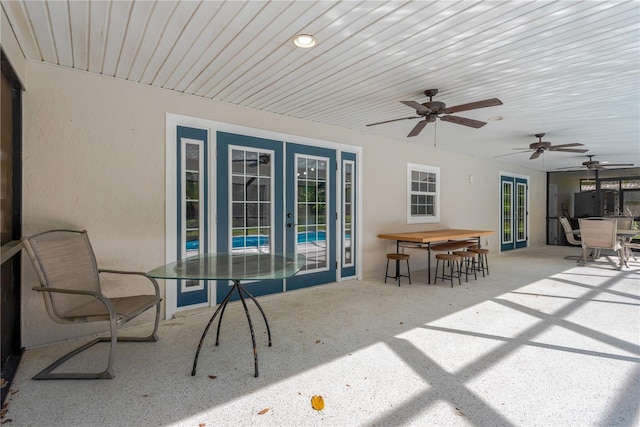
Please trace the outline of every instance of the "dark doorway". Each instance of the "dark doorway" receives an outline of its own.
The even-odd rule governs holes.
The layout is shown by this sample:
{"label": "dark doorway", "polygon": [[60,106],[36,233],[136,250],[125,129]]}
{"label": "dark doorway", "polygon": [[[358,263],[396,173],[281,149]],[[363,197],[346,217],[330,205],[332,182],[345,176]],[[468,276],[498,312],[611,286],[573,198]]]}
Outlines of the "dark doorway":
{"label": "dark doorway", "polygon": [[2,51],[1,58],[0,115],[1,128],[0,137],[1,143],[0,170],[1,176],[0,219],[0,237],[2,249],[1,280],[0,290],[1,300],[0,312],[1,316],[1,360],[2,402],[4,403],[23,351],[21,344],[20,316],[21,264],[20,256],[22,189],[22,140],[21,130],[22,126],[21,105],[21,85],[7,58]]}

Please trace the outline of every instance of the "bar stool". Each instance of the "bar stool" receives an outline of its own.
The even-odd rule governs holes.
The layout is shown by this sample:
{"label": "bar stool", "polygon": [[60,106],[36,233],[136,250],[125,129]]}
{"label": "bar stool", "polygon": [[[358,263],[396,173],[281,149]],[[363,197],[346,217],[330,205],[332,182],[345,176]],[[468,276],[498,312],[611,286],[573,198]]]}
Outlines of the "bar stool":
{"label": "bar stool", "polygon": [[[434,285],[440,278],[443,282],[447,279],[450,279],[451,283],[451,287],[453,287],[453,279],[458,277],[459,284],[461,284],[460,277],[461,277],[460,268],[460,256],[455,254],[435,254],[436,262],[436,269],[434,279]],[[442,262],[442,275],[438,277],[438,266],[441,260]],[[445,274],[445,265],[448,261],[450,268],[449,275]],[[457,270],[454,270],[454,268],[457,264]]]}
{"label": "bar stool", "polygon": [[[461,271],[460,275],[464,273],[466,278],[466,282],[468,282],[469,275],[473,272],[475,278],[477,281],[476,266],[476,256],[479,255],[475,252],[469,251],[454,251],[453,254],[460,256],[461,260]],[[464,272],[462,269],[462,265],[464,265]]]}
{"label": "bar stool", "polygon": [[[386,256],[387,260],[385,276],[385,283],[387,283],[387,278],[394,278],[398,282],[398,286],[400,286],[400,277],[407,277],[411,285],[411,281],[409,265],[409,254],[393,253],[388,253]],[[395,260],[395,274],[397,275],[392,276],[388,275],[389,260]],[[407,275],[400,274],[400,261],[404,260],[407,264]]]}
{"label": "bar stool", "polygon": [[474,245],[467,250],[474,252],[478,254],[477,270],[482,272],[484,278],[485,276],[485,270],[487,275],[489,275],[488,257],[489,249],[480,248],[476,245]]}

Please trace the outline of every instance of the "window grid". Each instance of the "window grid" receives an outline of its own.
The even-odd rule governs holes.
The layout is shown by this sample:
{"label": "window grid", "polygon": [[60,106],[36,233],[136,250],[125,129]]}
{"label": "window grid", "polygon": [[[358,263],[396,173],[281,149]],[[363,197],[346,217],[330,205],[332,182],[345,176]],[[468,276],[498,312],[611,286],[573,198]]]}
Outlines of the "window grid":
{"label": "window grid", "polygon": [[343,195],[344,199],[343,210],[343,254],[342,263],[343,267],[348,267],[353,266],[354,262],[353,257],[352,240],[353,218],[352,218],[354,202],[353,181],[353,173],[354,161],[343,161]]}
{"label": "window grid", "polygon": [[327,220],[326,216],[327,208],[327,161],[315,158],[298,156],[296,161],[297,165],[296,179],[297,183],[296,241],[297,253],[305,255],[307,261],[301,270],[313,270],[327,268],[328,256],[326,243],[327,235]]}
{"label": "window grid", "polygon": [[[183,207],[182,211],[184,216],[182,219],[183,229],[183,239],[184,245],[182,249],[182,256],[185,257],[195,256],[201,253],[203,246],[203,223],[204,217],[203,213],[204,205],[201,203],[203,199],[203,190],[204,186],[202,182],[203,158],[203,146],[201,142],[197,141],[185,141],[183,143],[183,186],[182,190],[183,198]],[[203,289],[204,285],[202,281],[194,280],[185,280],[181,282],[181,288],[183,292],[199,290]]]}
{"label": "window grid", "polygon": [[408,164],[408,223],[416,223],[439,222],[439,168],[436,167]]}
{"label": "window grid", "polygon": [[513,184],[509,182],[503,182],[503,218],[502,239],[502,243],[508,243],[513,241],[512,230],[512,188]]}
{"label": "window grid", "polygon": [[518,241],[526,240],[526,235],[525,231],[526,227],[525,220],[526,222],[526,185],[522,184],[517,184],[517,197],[518,201],[517,208],[518,212],[517,227],[517,237]]}
{"label": "window grid", "polygon": [[272,175],[272,153],[255,150],[233,149],[232,152],[230,169],[231,173],[231,216],[232,220],[231,229],[231,247],[233,253],[247,253],[256,252],[267,253],[271,251],[272,235],[271,213]]}

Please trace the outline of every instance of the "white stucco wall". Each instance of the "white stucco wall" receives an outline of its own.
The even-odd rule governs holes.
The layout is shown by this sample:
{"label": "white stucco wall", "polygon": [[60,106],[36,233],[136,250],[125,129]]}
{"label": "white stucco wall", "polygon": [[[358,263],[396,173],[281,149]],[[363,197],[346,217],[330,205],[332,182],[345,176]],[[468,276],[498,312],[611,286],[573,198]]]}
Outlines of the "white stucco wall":
{"label": "white stucco wall", "polygon": [[[23,233],[27,235],[53,228],[88,229],[100,267],[145,271],[165,263],[165,113],[172,113],[363,147],[363,183],[363,278],[383,275],[386,253],[395,247],[394,242],[378,240],[377,233],[453,227],[499,230],[499,172],[503,171],[530,177],[530,245],[545,244],[545,173],[452,153],[415,143],[409,143],[239,107],[89,73],[29,61],[26,65],[29,81],[28,91],[24,93],[24,182]],[[406,225],[406,166],[409,162],[441,167],[441,224]],[[47,317],[41,297],[30,289],[38,283],[28,260],[24,259],[22,345],[29,347],[94,332],[95,328],[76,329],[54,324]],[[425,265],[425,254],[417,252],[411,266],[416,270]],[[498,234],[488,237],[488,249],[498,251]],[[151,321],[150,314],[139,321]],[[468,175],[474,175],[473,183],[469,183]],[[446,146],[446,141],[439,141],[439,146]]]}

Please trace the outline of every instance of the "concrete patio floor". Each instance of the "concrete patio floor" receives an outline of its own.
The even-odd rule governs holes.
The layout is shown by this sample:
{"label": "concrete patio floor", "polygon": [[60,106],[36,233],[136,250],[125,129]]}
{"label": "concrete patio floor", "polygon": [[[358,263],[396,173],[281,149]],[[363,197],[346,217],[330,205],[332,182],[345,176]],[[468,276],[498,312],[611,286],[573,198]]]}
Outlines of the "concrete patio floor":
{"label": "concrete patio floor", "polygon": [[[489,255],[491,275],[452,287],[448,284],[426,285],[425,271],[413,264],[413,284],[383,283],[383,278],[343,282],[259,298],[271,325],[274,347],[268,347],[264,323],[254,305],[249,303],[257,340],[260,376],[253,377],[253,350],[244,311],[238,301],[229,305],[223,321],[220,346],[215,347],[214,327],[205,341],[195,377],[190,375],[195,348],[213,309],[161,323],[157,343],[119,343],[115,363],[115,380],[68,381],[33,381],[31,377],[65,352],[82,343],[73,341],[27,350],[10,391],[2,421],[13,426],[225,426],[266,425],[299,426],[419,425],[428,426],[631,426],[640,424],[640,261],[620,271],[615,268],[613,255],[581,267],[566,256],[579,254],[579,248],[549,246]],[[101,368],[106,362],[108,345],[100,345],[63,367],[70,369]],[[313,395],[323,395],[326,407],[318,412],[310,406]],[[144,333],[140,326],[124,331]]]}

